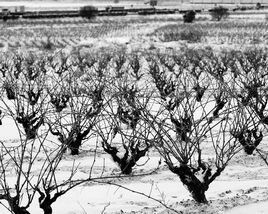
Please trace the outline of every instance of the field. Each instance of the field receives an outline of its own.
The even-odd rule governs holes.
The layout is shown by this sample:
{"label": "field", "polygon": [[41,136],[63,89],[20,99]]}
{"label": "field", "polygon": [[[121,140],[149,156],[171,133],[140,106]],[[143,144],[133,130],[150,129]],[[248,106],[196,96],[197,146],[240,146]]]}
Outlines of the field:
{"label": "field", "polygon": [[208,13],[197,14],[194,23],[183,23],[183,14],[113,17],[97,17],[93,19],[72,18],[6,21],[1,23],[0,50],[0,213],[31,214],[45,213],[76,214],[117,214],[121,213],[158,214],[175,213],[188,214],[196,213],[213,214],[264,213],[268,211],[268,147],[267,143],[268,77],[268,29],[267,10],[230,14],[229,18],[218,21],[212,20]]}
{"label": "field", "polygon": [[[42,10],[46,9],[50,10],[65,9],[70,10],[77,9],[82,6],[87,5],[92,5],[97,7],[101,9],[107,6],[124,6],[125,8],[140,7],[149,7],[149,5],[145,4],[146,0],[121,0],[117,3],[114,3],[114,1],[101,0],[95,1],[97,0],[79,0],[75,1],[71,0],[49,1],[42,1],[38,0],[26,1],[22,0],[17,1],[11,0],[13,1],[0,1],[0,7],[13,6],[24,5],[26,10]],[[229,8],[233,8],[238,5],[247,6],[257,5],[255,4],[259,2],[263,5],[267,5],[267,2],[264,0],[159,0],[156,8],[167,8],[172,7],[170,8],[189,9],[205,9],[212,8],[216,4],[227,6]]]}

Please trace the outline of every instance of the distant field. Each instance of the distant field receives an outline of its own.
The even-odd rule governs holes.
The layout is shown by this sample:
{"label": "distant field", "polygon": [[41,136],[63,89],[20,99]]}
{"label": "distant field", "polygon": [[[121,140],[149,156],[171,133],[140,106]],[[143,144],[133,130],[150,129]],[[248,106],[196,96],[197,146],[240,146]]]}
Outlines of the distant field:
{"label": "distant field", "polygon": [[[126,7],[148,7],[150,6],[143,3],[150,1],[148,0],[122,0],[118,2],[120,3],[115,4],[113,0],[108,1],[106,0],[81,0],[73,1],[69,0],[55,1],[41,1],[31,0],[27,1],[23,0],[9,1],[8,0],[2,1],[0,0],[0,7],[13,6],[24,5],[27,9],[55,9],[59,8],[63,9],[75,9],[80,7],[84,5],[93,5],[97,7],[102,8],[108,5],[114,5],[118,5]],[[162,0],[158,0],[158,7],[177,7],[185,9],[192,8],[197,8],[201,9],[205,8],[209,8],[217,4],[225,5],[229,7],[233,7],[239,4],[255,4],[258,2],[262,4],[268,4],[267,0]]]}
{"label": "distant field", "polygon": [[[254,4],[258,2],[261,3],[267,3],[267,1],[265,0],[158,0],[158,3],[161,4],[169,4],[188,3],[224,3],[226,4],[231,3],[240,4],[238,3],[245,4]],[[26,2],[51,2],[66,3],[64,2],[73,3],[77,3],[81,2],[88,3],[94,2],[95,4],[96,2],[103,3],[113,3],[113,0],[57,0],[53,1],[37,0],[30,0]],[[121,0],[118,2],[122,2],[141,3],[147,2],[150,0]],[[15,0],[17,1],[11,0],[0,0],[0,2],[25,2],[25,0]]]}

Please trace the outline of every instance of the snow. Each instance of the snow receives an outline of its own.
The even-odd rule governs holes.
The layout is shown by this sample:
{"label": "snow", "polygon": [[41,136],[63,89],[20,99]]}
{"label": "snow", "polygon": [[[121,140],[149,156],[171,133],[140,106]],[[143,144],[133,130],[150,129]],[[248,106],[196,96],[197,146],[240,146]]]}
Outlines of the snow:
{"label": "snow", "polygon": [[[184,187],[177,176],[169,171],[166,165],[162,163],[157,171],[149,175],[115,179],[110,179],[114,182],[127,188],[149,195],[173,208],[184,213],[194,213],[215,214],[224,213],[229,214],[250,213],[259,214],[268,212],[268,168],[257,155],[251,156],[247,156],[241,152],[226,168],[222,175],[213,182],[207,192],[208,205],[199,205],[194,202],[186,188]],[[97,214],[102,213],[113,214],[117,213],[146,214],[157,213],[161,214],[172,213],[156,201],[116,186],[94,182],[88,182],[72,190],[61,197],[53,204],[53,213],[66,214]],[[78,157],[73,157],[65,155],[56,176],[60,180],[65,180],[70,174],[70,170],[74,164],[80,167],[75,177],[80,178],[86,177],[95,158],[93,152],[94,148],[94,139],[90,142],[84,142],[81,153]],[[136,46],[145,49],[151,46],[166,48],[177,48],[185,43],[175,42],[164,43],[147,41],[139,41],[132,36],[119,35],[99,39],[87,38],[78,45],[82,45],[94,46],[95,48],[106,47],[116,44],[127,44],[130,49]],[[13,144],[15,140],[19,139],[19,134],[13,121],[6,117],[2,120],[3,124],[0,128],[0,139],[6,143]],[[119,172],[119,168],[111,159],[109,155],[99,152],[93,170],[93,174],[97,175],[102,172],[103,163],[105,163],[105,172],[114,174]],[[160,158],[156,151],[152,150],[147,163],[147,156],[139,161],[139,166],[134,169],[134,174],[149,173],[154,170],[158,165]],[[30,213],[35,214],[43,213],[38,204],[37,195],[29,209]],[[149,27],[143,26],[140,31],[151,32],[160,24],[155,22]],[[43,2],[39,7],[46,6],[63,6],[60,2],[52,3]],[[33,166],[34,173],[38,174],[38,170],[44,157],[40,156],[40,162]],[[15,183],[15,175],[11,169],[9,176],[9,183]],[[3,206],[0,206],[0,214],[10,214]],[[203,157],[210,158],[213,154],[208,150]],[[57,142],[57,138],[49,136],[50,141]],[[267,151],[267,138],[263,144]],[[75,3],[68,3],[71,6],[79,5]],[[192,44],[196,46],[202,46],[205,44]],[[29,2],[29,7],[34,4]]]}
{"label": "snow", "polygon": [[3,125],[0,126],[0,139],[2,140],[6,140],[19,139],[19,132],[17,130],[16,125],[13,120],[9,119],[11,118],[4,117],[2,120]]}
{"label": "snow", "polygon": [[[243,214],[244,208],[242,207],[235,208],[233,212],[231,208],[236,206],[248,204],[246,207],[255,206],[250,204],[259,202],[263,200],[268,200],[268,181],[267,177],[268,173],[267,166],[262,163],[257,156],[249,158],[247,162],[243,161],[246,157],[242,152],[238,157],[231,162],[222,175],[216,181],[212,183],[207,193],[207,198],[210,204],[201,206],[194,203],[188,191],[182,184],[177,176],[169,171],[167,167],[162,163],[157,171],[150,175],[116,179],[112,179],[112,181],[129,189],[149,195],[177,210],[194,213],[204,213],[208,214],[223,213],[236,213],[241,209]],[[86,213],[97,214],[101,213],[105,208],[105,213],[109,214],[122,213],[138,213],[142,214],[159,213],[167,213],[167,209],[155,201],[143,196],[113,185],[105,184],[104,180],[104,184],[91,182],[86,183],[68,192],[57,200],[53,205],[53,213],[70,214],[84,214]],[[94,158],[89,152],[89,145],[84,143],[82,151],[78,158],[65,155],[60,167],[57,177],[60,181],[67,178],[74,161],[79,168],[78,172],[76,176],[81,178],[88,174],[88,168],[92,163]],[[94,174],[98,173],[105,158],[105,171],[110,172],[119,172],[118,168],[108,155],[104,154],[99,154],[93,169]],[[135,173],[148,173],[154,170],[158,163],[160,158],[155,151],[151,151],[149,160],[146,165],[135,168]],[[41,214],[42,212],[38,205],[37,195],[29,209],[30,213]],[[254,209],[254,214],[260,214],[265,208],[266,203],[260,203],[261,209]],[[10,213],[1,206],[0,209],[0,214],[6,214]],[[10,174],[9,182],[14,183],[14,177]],[[144,158],[138,163],[142,165],[146,159]],[[38,174],[38,164],[37,168],[33,167],[34,171]],[[248,173],[249,168],[254,173]],[[254,168],[252,165],[259,166]]]}
{"label": "snow", "polygon": [[268,201],[263,201],[265,202],[259,202],[243,206],[240,206],[232,209],[224,213],[227,214],[253,214],[251,213],[258,214],[264,214],[268,212]]}

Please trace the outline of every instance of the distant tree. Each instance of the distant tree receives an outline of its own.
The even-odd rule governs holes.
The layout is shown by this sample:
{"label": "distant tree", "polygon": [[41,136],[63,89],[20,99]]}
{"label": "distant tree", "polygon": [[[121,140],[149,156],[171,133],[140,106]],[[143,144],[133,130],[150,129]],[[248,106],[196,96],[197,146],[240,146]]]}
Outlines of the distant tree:
{"label": "distant tree", "polygon": [[81,17],[90,19],[96,16],[98,12],[98,9],[96,7],[92,6],[84,6],[80,8],[79,13]]}
{"label": "distant tree", "polygon": [[150,5],[153,7],[157,5],[157,0],[150,0]]}
{"label": "distant tree", "polygon": [[145,4],[149,4],[150,6],[155,7],[157,4],[157,0],[150,0],[146,2],[145,3]]}
{"label": "distant tree", "polygon": [[217,6],[219,7],[214,7],[214,8],[209,10],[210,14],[211,15],[213,20],[215,20],[219,21],[223,19],[226,19],[229,15],[228,8],[223,7],[221,6]]}
{"label": "distant tree", "polygon": [[184,24],[185,23],[192,23],[193,22],[195,18],[196,12],[192,10],[188,11],[183,15]]}
{"label": "distant tree", "polygon": [[5,14],[2,18],[5,23],[8,19],[8,16],[6,15]]}
{"label": "distant tree", "polygon": [[258,10],[262,8],[262,7],[261,3],[257,2],[259,3],[256,3],[256,9]]}

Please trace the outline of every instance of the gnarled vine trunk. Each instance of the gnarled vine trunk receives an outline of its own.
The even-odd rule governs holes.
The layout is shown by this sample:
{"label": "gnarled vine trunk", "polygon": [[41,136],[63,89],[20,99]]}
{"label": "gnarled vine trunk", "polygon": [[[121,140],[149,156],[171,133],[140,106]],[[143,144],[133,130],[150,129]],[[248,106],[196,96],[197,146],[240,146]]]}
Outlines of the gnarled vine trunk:
{"label": "gnarled vine trunk", "polygon": [[10,208],[14,214],[30,214],[27,210],[27,208],[25,207],[20,207],[19,204],[19,198],[18,196],[12,197],[10,197],[10,195],[6,198],[8,198],[7,200],[10,206]]}
{"label": "gnarled vine trunk", "polygon": [[179,176],[182,182],[187,188],[191,194],[194,200],[199,203],[206,203],[208,202],[205,195],[205,192],[208,190],[209,186],[210,185],[205,182],[202,182],[196,177],[191,169],[186,165],[182,165],[178,167],[169,167],[171,171]]}
{"label": "gnarled vine trunk", "polygon": [[125,152],[123,156],[124,157],[119,157],[118,153],[119,153],[118,149],[117,148],[112,146],[108,143],[103,141],[102,144],[102,146],[105,152],[106,152],[112,156],[114,162],[116,162],[119,166],[122,173],[123,174],[128,175],[132,173],[133,168],[139,160],[140,158],[145,156],[148,151],[150,147],[150,145],[145,145],[147,146],[143,149],[139,149],[137,145],[128,148],[127,146],[123,147],[125,148]]}

